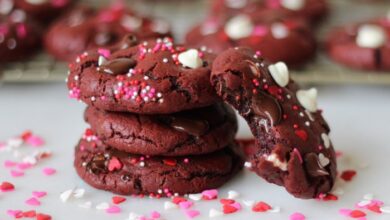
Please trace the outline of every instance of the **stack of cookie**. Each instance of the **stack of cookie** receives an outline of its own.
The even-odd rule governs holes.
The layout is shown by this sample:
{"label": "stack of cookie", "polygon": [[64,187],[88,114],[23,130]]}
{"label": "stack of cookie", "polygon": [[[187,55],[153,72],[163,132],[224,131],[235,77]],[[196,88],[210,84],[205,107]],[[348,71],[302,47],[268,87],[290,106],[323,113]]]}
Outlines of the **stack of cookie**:
{"label": "stack of cookie", "polygon": [[87,52],[78,57],[74,63],[70,64],[68,83],[70,97],[81,100],[89,105],[85,113],[85,119],[92,126],[84,134],[75,151],[75,167],[81,178],[94,187],[120,194],[129,195],[133,194],[157,197],[197,193],[207,189],[217,188],[226,182],[242,168],[243,160],[234,141],[237,125],[236,117],[231,108],[220,102],[209,82],[212,62],[215,56],[206,52],[175,45],[170,38],[147,41],[140,43],[132,36],[126,36],[123,41],[109,50],[103,49]]}

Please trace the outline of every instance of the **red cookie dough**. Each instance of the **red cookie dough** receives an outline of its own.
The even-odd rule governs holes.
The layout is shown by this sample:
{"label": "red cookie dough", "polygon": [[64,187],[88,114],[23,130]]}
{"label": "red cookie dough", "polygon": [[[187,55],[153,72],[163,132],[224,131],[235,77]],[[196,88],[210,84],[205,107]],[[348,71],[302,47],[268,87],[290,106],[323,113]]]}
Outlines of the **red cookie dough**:
{"label": "red cookie dough", "polygon": [[255,172],[269,182],[284,186],[288,192],[296,197],[305,199],[316,198],[320,195],[330,192],[335,182],[336,176],[336,155],[328,135],[330,130],[317,106],[316,97],[318,92],[314,89],[302,90],[289,78],[288,69],[284,63],[271,64],[264,60],[259,54],[247,48],[228,49],[218,56],[213,65],[211,80],[219,96],[239,111],[242,116],[246,119],[256,140],[256,153],[249,153],[249,160]]}
{"label": "red cookie dough", "polygon": [[262,55],[273,62],[283,61],[291,65],[298,66],[314,58],[316,50],[316,41],[314,35],[306,22],[301,19],[293,18],[287,13],[280,10],[261,9],[253,13],[239,14],[231,18],[225,22],[215,17],[210,17],[203,23],[197,26],[188,33],[186,37],[187,44],[196,47],[204,48],[205,50],[209,49],[214,52],[219,53],[226,49],[233,47],[242,46],[251,47],[252,49],[260,51]]}
{"label": "red cookie dough", "polygon": [[205,190],[218,188],[224,184],[239,172],[243,166],[243,160],[240,152],[235,144],[231,144],[226,148],[222,150],[208,155],[170,158],[171,157],[152,157],[129,154],[112,149],[94,141],[81,140],[75,151],[75,160],[74,164],[78,174],[85,181],[92,186],[99,189],[114,192],[112,193],[127,195],[145,195],[155,197],[170,197],[176,194],[182,195],[195,193],[199,193]]}
{"label": "red cookie dough", "polygon": [[167,115],[142,115],[127,113],[118,113],[102,111],[91,107],[87,108],[85,115],[85,119],[91,126],[92,131],[96,132],[101,141],[115,149],[135,154],[169,156],[184,156],[204,154],[210,153],[223,148],[234,141],[235,135],[238,126],[234,111],[228,106],[220,103],[207,107],[199,109],[195,109]]}
{"label": "red cookie dough", "polygon": [[52,25],[45,36],[45,46],[47,51],[56,58],[60,60],[71,61],[86,50],[105,47],[106,48],[116,44],[127,34],[132,34],[141,40],[147,40],[166,36],[170,36],[170,27],[164,20],[148,18],[138,15],[132,11],[121,6],[114,6],[97,11],[85,6],[79,6],[70,11]]}
{"label": "red cookie dough", "polygon": [[326,42],[326,49],[330,57],[337,62],[352,68],[367,70],[381,70],[390,71],[390,18],[381,18],[374,20],[345,26],[336,28],[330,32]]}

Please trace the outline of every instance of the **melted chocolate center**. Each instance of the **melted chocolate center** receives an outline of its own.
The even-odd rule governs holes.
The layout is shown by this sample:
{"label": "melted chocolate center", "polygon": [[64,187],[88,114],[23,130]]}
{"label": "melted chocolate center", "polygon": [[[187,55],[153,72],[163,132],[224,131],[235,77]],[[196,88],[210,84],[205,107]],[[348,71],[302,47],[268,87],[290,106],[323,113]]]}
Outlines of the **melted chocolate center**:
{"label": "melted chocolate center", "polygon": [[313,153],[310,153],[305,156],[305,163],[306,169],[309,174],[310,175],[314,177],[325,176],[329,175],[329,172],[321,165],[318,157],[317,154]]}
{"label": "melted chocolate center", "polygon": [[137,61],[133,59],[129,58],[119,58],[117,59],[111,60],[104,64],[99,67],[98,66],[98,71],[102,73],[112,74],[113,75],[124,74],[128,73],[129,69],[135,67],[137,63]]}
{"label": "melted chocolate center", "polygon": [[172,117],[172,120],[170,124],[173,128],[179,131],[185,132],[194,136],[198,137],[205,134],[208,130],[209,128],[209,124],[207,121],[203,120],[194,120],[182,117]]}
{"label": "melted chocolate center", "polygon": [[267,118],[271,120],[271,125],[275,125],[279,123],[281,119],[282,111],[281,107],[275,98],[263,92],[259,92],[258,94],[254,94],[252,98],[252,107],[254,114],[263,118]]}
{"label": "melted chocolate center", "polygon": [[87,170],[92,173],[94,174],[98,174],[107,173],[107,158],[103,155],[105,154],[98,154],[94,155],[90,162],[87,165]]}

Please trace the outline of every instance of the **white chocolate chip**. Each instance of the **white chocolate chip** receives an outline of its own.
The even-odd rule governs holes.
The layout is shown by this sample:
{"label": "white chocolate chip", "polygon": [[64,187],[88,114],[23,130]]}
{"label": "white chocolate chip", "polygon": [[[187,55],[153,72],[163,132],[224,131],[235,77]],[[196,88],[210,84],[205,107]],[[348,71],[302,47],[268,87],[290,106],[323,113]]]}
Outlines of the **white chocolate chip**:
{"label": "white chocolate chip", "polygon": [[276,23],[271,26],[271,31],[273,35],[274,38],[278,39],[282,39],[287,37],[289,33],[289,31],[287,27],[282,23]]}
{"label": "white chocolate chip", "polygon": [[385,45],[387,38],[386,31],[381,26],[369,24],[365,24],[367,25],[363,25],[359,28],[358,33],[356,40],[356,44],[360,47],[365,48],[378,48],[384,45]]}
{"label": "white chocolate chip", "polygon": [[12,11],[14,4],[12,0],[4,0],[0,1],[0,14],[5,15],[9,14]]}
{"label": "white chocolate chip", "polygon": [[215,218],[218,217],[223,216],[223,213],[222,212],[215,209],[210,209],[209,213],[209,217],[211,218]]}
{"label": "white chocolate chip", "polygon": [[268,69],[270,73],[274,80],[279,86],[284,87],[289,83],[289,71],[287,65],[283,62],[278,62],[276,63],[268,66]]}
{"label": "white chocolate chip", "polygon": [[292,10],[298,10],[302,9],[305,5],[305,0],[281,0],[281,5],[285,8]]}
{"label": "white chocolate chip", "polygon": [[318,93],[317,89],[313,88],[312,89],[306,90],[299,90],[296,95],[299,102],[305,109],[311,112],[316,112],[318,108],[317,105],[317,97]]}
{"label": "white chocolate chip", "polygon": [[225,26],[224,30],[228,37],[235,40],[247,37],[251,35],[253,31],[254,27],[254,26],[249,16],[243,15],[239,15],[230,19]]}
{"label": "white chocolate chip", "polygon": [[329,149],[328,148],[330,147],[330,142],[331,144],[329,136],[327,134],[323,133],[322,132],[321,137],[322,138],[325,148]]}
{"label": "white chocolate chip", "polygon": [[176,204],[169,201],[165,201],[167,202],[164,202],[164,209],[166,210],[177,209],[178,208],[178,204],[177,206]]}
{"label": "white chocolate chip", "polygon": [[324,154],[320,153],[318,157],[319,159],[319,161],[322,167],[325,167],[329,165],[330,161]]}
{"label": "white chocolate chip", "polygon": [[248,0],[225,0],[225,5],[230,8],[238,9],[242,8],[246,6],[248,2]]}
{"label": "white chocolate chip", "polygon": [[287,164],[286,162],[282,162],[279,158],[275,153],[273,153],[266,157],[266,159],[267,161],[273,163],[274,166],[279,168],[283,171],[287,171]]}
{"label": "white chocolate chip", "polygon": [[193,69],[201,67],[203,63],[200,57],[199,58],[199,54],[198,50],[194,49],[190,49],[186,51],[181,53],[178,55],[178,59],[181,64],[186,67],[192,68]]}

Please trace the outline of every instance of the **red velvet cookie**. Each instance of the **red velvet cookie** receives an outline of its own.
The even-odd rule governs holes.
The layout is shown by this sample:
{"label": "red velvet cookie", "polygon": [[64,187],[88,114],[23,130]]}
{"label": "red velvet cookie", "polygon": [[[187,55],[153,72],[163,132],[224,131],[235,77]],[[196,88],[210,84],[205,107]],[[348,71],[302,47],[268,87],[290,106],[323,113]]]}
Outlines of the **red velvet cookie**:
{"label": "red velvet cookie", "polygon": [[353,68],[368,70],[390,70],[390,18],[382,18],[362,23],[354,24],[336,28],[329,34],[326,45],[326,49],[330,57],[337,62]]}
{"label": "red velvet cookie", "polygon": [[212,14],[220,16],[227,18],[243,13],[254,13],[265,8],[275,10],[281,10],[295,17],[301,17],[307,20],[308,22],[313,23],[320,20],[327,15],[328,11],[328,4],[326,0],[214,0],[212,4]]}
{"label": "red velvet cookie", "polygon": [[52,25],[45,36],[45,46],[48,52],[59,60],[72,61],[79,55],[86,50],[105,47],[106,48],[116,44],[121,40],[124,35],[128,34],[132,34],[141,40],[147,40],[166,36],[170,36],[170,26],[164,21],[140,16],[132,11],[121,6],[113,6],[109,8],[101,10],[97,12],[90,8],[83,6],[79,6],[66,14]]}
{"label": "red velvet cookie", "polygon": [[104,110],[111,111],[130,112],[142,114],[164,114],[177,112],[189,109],[204,107],[213,104],[219,100],[209,82],[212,62],[215,56],[214,54],[206,53],[176,45],[168,38],[151,41],[138,44],[132,36],[128,36],[118,45],[110,51],[106,50],[91,51],[80,56],[75,63],[70,64],[70,73],[68,80],[69,95],[73,98],[80,99],[89,105]]}
{"label": "red velvet cookie", "polygon": [[316,41],[313,33],[305,21],[296,18],[292,18],[285,12],[278,10],[261,9],[255,13],[239,14],[231,18],[225,22],[217,18],[213,17],[208,18],[204,23],[196,27],[187,34],[186,39],[187,44],[193,46],[211,50],[217,53],[221,52],[226,49],[239,46],[244,46],[252,48],[261,52],[263,56],[272,61],[272,62],[283,61],[291,65],[297,66],[302,64],[315,57],[316,47]]}
{"label": "red velvet cookie", "polygon": [[35,53],[40,46],[41,34],[41,27],[23,11],[18,9],[14,10],[12,4],[7,6],[5,1],[0,4],[1,9],[0,10],[0,62],[19,61],[28,57]]}
{"label": "red velvet cookie", "polygon": [[85,119],[91,126],[92,131],[95,132],[101,141],[115,149],[135,154],[169,156],[184,156],[204,154],[210,153],[223,148],[233,142],[236,134],[238,125],[234,111],[229,107],[223,104],[215,104],[215,105],[199,109],[195,109],[167,115],[141,115],[129,113],[118,113],[102,111],[91,107],[87,108],[85,115]]}
{"label": "red velvet cookie", "polygon": [[74,165],[80,177],[89,184],[94,187],[103,190],[110,191],[117,194],[130,195],[145,195],[155,197],[170,197],[176,194],[182,195],[186,194],[199,193],[208,189],[214,189],[220,187],[235,175],[243,166],[243,160],[236,144],[231,144],[226,148],[222,150],[211,154],[200,156],[178,157],[173,158],[167,157],[152,157],[129,154],[112,149],[94,141],[81,140],[76,148]]}
{"label": "red velvet cookie", "polygon": [[60,15],[72,5],[73,1],[74,0],[12,0],[14,1],[16,6],[19,8],[23,9],[27,13],[41,22],[46,23],[52,22],[54,18],[58,17]]}
{"label": "red velvet cookie", "polygon": [[317,107],[316,97],[317,93],[316,89],[302,90],[290,79],[287,66],[283,63],[270,64],[257,53],[247,48],[228,49],[218,56],[213,65],[211,80],[221,98],[237,109],[242,116],[246,119],[256,140],[256,153],[249,153],[249,159],[255,172],[269,182],[284,186],[288,192],[296,197],[305,199],[314,198],[331,190],[335,182],[336,176],[336,158],[334,149],[328,135],[330,130]]}

